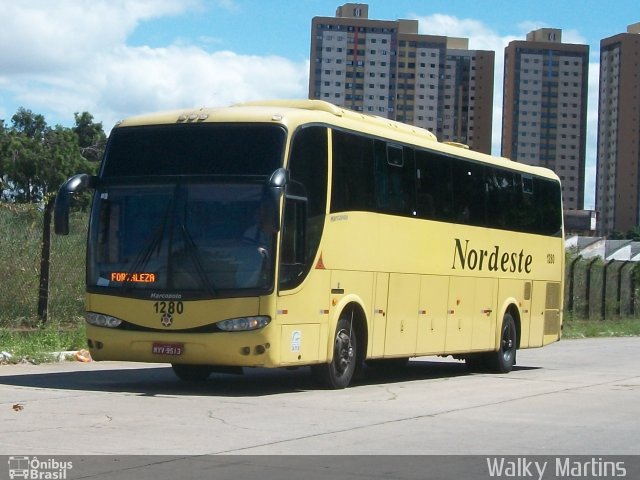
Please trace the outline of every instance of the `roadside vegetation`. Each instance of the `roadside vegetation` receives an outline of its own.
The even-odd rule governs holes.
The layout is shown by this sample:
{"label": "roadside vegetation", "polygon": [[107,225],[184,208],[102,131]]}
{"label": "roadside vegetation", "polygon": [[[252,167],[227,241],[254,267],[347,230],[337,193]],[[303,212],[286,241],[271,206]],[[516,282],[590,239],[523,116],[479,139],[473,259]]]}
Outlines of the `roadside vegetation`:
{"label": "roadside vegetation", "polygon": [[573,339],[603,337],[613,337],[640,336],[640,318],[625,318],[617,319],[597,320],[579,319],[569,318],[564,320],[563,327],[563,339]]}

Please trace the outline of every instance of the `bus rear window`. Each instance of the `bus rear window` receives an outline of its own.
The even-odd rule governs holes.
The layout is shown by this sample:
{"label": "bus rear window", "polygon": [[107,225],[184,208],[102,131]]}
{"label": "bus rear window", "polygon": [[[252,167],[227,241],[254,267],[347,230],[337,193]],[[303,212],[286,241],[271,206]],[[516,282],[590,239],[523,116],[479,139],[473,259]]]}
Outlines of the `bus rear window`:
{"label": "bus rear window", "polygon": [[111,134],[101,173],[102,178],[158,175],[162,176],[185,175],[269,175],[282,164],[286,133],[283,128],[275,125],[249,124],[178,124],[115,128]]}

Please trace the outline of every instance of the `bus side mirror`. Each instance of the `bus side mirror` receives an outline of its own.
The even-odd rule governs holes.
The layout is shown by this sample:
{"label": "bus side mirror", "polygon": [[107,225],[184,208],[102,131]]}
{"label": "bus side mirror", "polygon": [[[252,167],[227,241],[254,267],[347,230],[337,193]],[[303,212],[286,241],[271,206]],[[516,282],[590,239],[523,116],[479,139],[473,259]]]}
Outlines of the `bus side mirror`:
{"label": "bus side mirror", "polygon": [[289,171],[284,168],[278,168],[273,172],[268,181],[267,186],[267,197],[265,200],[268,204],[266,210],[269,216],[268,223],[276,231],[280,231],[282,226],[279,212],[280,200],[284,194],[285,188],[290,179]]}
{"label": "bus side mirror", "polygon": [[70,199],[75,193],[79,193],[93,187],[95,178],[87,174],[78,174],[69,178],[60,188],[56,197],[54,207],[54,230],[57,235],[68,235],[69,231],[69,219]]}

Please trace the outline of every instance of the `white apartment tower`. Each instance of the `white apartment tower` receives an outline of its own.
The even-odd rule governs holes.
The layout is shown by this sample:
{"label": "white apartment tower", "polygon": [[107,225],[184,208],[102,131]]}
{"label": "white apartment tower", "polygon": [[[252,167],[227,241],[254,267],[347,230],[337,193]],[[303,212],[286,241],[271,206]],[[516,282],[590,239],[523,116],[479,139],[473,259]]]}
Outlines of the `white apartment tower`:
{"label": "white apartment tower", "polygon": [[361,112],[385,117],[426,128],[435,133],[439,140],[465,143],[475,150],[490,153],[495,52],[468,50],[468,39],[418,34],[417,20],[369,20],[367,4],[348,3],[337,8],[336,17],[315,17],[312,22],[309,98],[323,100]]}
{"label": "white apartment tower", "polygon": [[561,178],[564,210],[582,210],[584,203],[589,47],[585,45],[561,43],[561,29],[544,28],[528,33],[526,41],[512,41],[505,49],[502,139],[502,155],[518,162],[550,168]]}

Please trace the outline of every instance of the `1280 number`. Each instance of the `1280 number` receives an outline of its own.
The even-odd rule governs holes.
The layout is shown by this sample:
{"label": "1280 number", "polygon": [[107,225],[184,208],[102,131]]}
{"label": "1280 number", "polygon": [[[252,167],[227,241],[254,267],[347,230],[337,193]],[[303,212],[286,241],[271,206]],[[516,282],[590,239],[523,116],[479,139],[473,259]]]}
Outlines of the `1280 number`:
{"label": "1280 number", "polygon": [[183,302],[177,302],[171,301],[167,302],[163,301],[154,303],[155,313],[160,313],[165,314],[163,313],[174,314],[182,314],[184,310]]}

